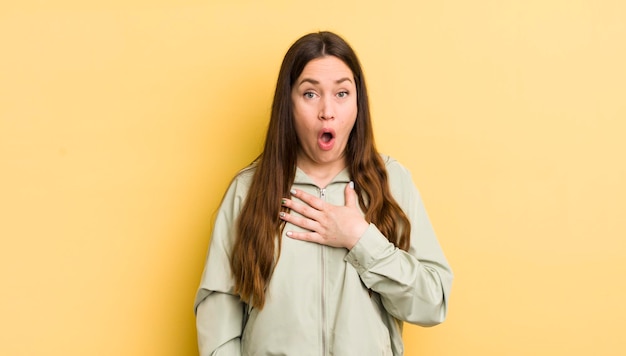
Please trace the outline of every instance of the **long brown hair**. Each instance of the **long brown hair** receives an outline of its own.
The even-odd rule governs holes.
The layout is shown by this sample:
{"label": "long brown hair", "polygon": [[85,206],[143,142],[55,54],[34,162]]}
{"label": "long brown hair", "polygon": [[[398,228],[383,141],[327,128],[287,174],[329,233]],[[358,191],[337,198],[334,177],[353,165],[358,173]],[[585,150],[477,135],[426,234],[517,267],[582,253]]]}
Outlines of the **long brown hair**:
{"label": "long brown hair", "polygon": [[265,290],[280,252],[280,234],[284,225],[278,217],[281,210],[280,198],[288,196],[295,176],[297,139],[294,127],[291,94],[293,85],[309,61],[324,56],[335,56],[344,62],[352,71],[356,84],[358,113],[346,147],[346,157],[350,175],[354,181],[361,209],[365,212],[365,219],[373,224],[396,246],[407,251],[410,243],[410,222],[391,194],[384,163],[375,147],[367,93],[363,73],[355,52],[342,38],[331,32],[320,32],[305,35],[296,41],[286,53],[279,72],[264,149],[257,161],[257,167],[246,199],[237,222],[237,235],[231,258],[231,264],[236,291],[242,300],[257,308],[262,308],[265,301]]}

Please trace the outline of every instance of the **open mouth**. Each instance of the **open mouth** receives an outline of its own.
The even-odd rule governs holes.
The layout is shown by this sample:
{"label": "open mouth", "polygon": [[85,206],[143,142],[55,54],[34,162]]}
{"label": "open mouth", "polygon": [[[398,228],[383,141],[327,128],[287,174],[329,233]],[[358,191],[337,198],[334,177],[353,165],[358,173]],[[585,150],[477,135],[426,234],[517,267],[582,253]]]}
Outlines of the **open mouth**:
{"label": "open mouth", "polygon": [[320,138],[322,142],[326,143],[330,142],[333,138],[333,137],[332,133],[328,132],[324,132],[323,134],[322,132],[321,138]]}
{"label": "open mouth", "polygon": [[331,129],[324,129],[319,133],[318,140],[318,144],[321,149],[326,151],[332,149],[334,145],[335,141],[335,132]]}

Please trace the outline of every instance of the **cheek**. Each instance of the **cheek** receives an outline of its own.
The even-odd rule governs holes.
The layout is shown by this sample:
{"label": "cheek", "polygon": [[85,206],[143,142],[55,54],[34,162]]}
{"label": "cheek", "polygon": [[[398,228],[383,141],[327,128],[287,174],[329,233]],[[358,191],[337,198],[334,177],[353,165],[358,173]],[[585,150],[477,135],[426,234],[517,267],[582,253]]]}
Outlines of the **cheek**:
{"label": "cheek", "polygon": [[309,133],[311,131],[308,126],[306,121],[303,116],[298,114],[294,111],[294,127],[296,135],[300,143],[304,141],[302,140],[306,140],[306,137],[310,136]]}
{"label": "cheek", "polygon": [[345,120],[345,124],[348,128],[348,130],[351,130],[355,123],[357,118],[358,110],[355,103],[355,105],[353,106],[347,107],[344,113]]}
{"label": "cheek", "polygon": [[304,105],[294,105],[293,113],[294,117],[294,124],[297,129],[305,130],[314,127],[314,125],[317,121],[317,115],[311,109],[311,108]]}
{"label": "cheek", "polygon": [[300,125],[308,119],[309,114],[306,106],[301,104],[295,103],[293,106],[293,111],[294,119],[296,123],[300,123]]}

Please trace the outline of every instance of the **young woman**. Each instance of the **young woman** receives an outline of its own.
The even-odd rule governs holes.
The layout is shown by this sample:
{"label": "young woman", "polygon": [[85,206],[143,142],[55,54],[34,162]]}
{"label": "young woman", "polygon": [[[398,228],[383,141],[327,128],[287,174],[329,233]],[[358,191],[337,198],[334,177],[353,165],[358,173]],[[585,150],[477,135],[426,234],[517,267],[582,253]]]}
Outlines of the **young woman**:
{"label": "young woman", "polygon": [[417,190],[408,171],[392,158],[382,155],[375,148],[366,87],[360,64],[353,50],[341,37],[329,32],[307,34],[295,42],[285,55],[278,78],[264,149],[259,158],[235,177],[225,195],[216,218],[207,260],[195,304],[200,355],[403,355],[402,322],[428,326],[438,324],[445,320],[452,279],[452,273],[434,233]]}

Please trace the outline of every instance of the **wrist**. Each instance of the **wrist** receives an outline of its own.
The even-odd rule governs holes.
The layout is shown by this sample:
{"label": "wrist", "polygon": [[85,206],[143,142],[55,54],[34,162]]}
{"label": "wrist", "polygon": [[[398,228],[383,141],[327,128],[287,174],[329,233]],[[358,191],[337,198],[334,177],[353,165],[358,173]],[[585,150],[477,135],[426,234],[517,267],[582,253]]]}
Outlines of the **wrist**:
{"label": "wrist", "polygon": [[346,247],[349,251],[350,250],[356,245],[367,229],[368,229],[369,225],[366,221],[363,220],[358,224],[355,225],[353,238],[351,239],[349,243]]}

